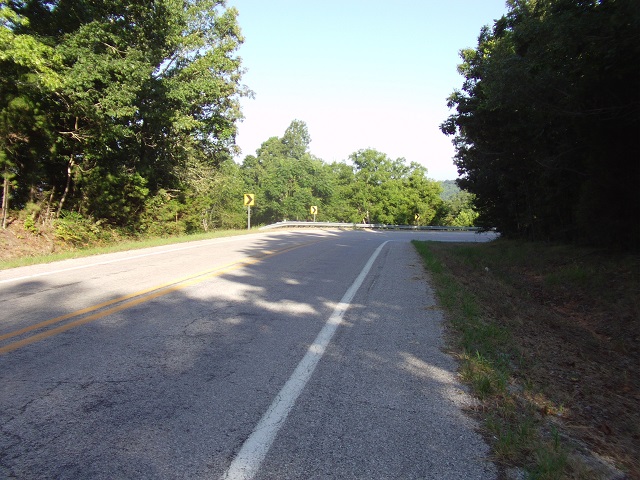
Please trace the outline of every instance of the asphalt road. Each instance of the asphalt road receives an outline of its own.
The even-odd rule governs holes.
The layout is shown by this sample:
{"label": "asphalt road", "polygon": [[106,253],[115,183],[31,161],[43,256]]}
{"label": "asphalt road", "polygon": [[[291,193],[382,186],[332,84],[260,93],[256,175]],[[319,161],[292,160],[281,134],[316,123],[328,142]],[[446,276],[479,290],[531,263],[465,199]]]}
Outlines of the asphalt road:
{"label": "asphalt road", "polygon": [[496,476],[487,447],[462,409],[471,401],[455,378],[455,362],[442,351],[441,316],[419,257],[409,242],[412,238],[442,241],[486,241],[490,236],[459,232],[345,232],[308,230],[257,234],[106,255],[9,270],[0,272],[0,478],[46,479],[490,479]]}

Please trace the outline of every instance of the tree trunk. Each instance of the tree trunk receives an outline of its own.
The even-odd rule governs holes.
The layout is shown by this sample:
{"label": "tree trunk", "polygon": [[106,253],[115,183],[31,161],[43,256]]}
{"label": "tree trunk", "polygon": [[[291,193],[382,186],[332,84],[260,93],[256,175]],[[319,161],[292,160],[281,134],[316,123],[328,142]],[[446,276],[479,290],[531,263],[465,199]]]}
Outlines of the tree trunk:
{"label": "tree trunk", "polygon": [[[69,159],[67,170],[67,179],[64,191],[59,203],[58,208],[56,214],[56,218],[59,218],[63,207],[66,200],[67,195],[70,189],[71,181],[73,172],[73,168],[75,165],[75,147],[73,147]],[[77,132],[79,127],[79,119],[77,116],[75,119],[74,132]]]}
{"label": "tree trunk", "polygon": [[4,177],[3,187],[2,206],[2,229],[6,229],[8,213],[9,205],[9,197],[10,189],[9,174],[8,170],[5,170]]}
{"label": "tree trunk", "polygon": [[66,200],[67,195],[70,189],[71,180],[73,171],[75,164],[74,160],[75,152],[72,152],[70,156],[67,171],[67,179],[64,191],[59,203],[58,208],[56,214],[56,218],[59,218],[63,207]]}
{"label": "tree trunk", "polygon": [[51,220],[50,216],[51,212],[51,208],[53,201],[55,193],[55,186],[53,186],[48,200],[47,203],[46,214],[45,212],[44,222],[48,222],[47,223]]}

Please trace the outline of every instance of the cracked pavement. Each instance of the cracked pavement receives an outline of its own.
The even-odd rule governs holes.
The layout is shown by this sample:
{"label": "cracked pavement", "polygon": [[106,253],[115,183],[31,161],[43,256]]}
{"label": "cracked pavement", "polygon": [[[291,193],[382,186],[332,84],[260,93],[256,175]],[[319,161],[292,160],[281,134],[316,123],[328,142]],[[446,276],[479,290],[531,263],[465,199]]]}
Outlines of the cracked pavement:
{"label": "cracked pavement", "polygon": [[[448,234],[305,231],[272,233],[221,241],[206,241],[171,254],[156,248],[151,252],[125,253],[0,272],[0,335],[129,294],[142,300],[103,316],[98,309],[93,320],[0,355],[0,478],[113,479],[219,479],[297,365],[374,248],[389,240],[353,300],[319,364],[282,427],[255,478],[375,479],[400,478],[495,479],[495,468],[486,458],[488,449],[462,409],[473,403],[456,379],[455,362],[442,351],[442,318],[420,260],[409,241],[413,238],[485,240]],[[205,270],[217,272],[144,302],[136,293],[180,278],[195,277]],[[276,252],[256,261],[253,253]]]}

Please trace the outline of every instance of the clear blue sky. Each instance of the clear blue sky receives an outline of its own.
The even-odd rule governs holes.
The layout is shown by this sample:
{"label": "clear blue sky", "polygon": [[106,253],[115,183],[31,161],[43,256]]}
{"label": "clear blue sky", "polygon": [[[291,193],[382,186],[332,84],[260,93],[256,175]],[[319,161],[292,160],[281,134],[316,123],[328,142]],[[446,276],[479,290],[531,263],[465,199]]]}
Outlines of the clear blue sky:
{"label": "clear blue sky", "polygon": [[238,161],[255,151],[268,138],[282,135],[293,119],[306,122],[312,140],[309,151],[326,162],[346,160],[352,152],[365,148],[375,148],[395,159],[400,157],[423,164],[428,170],[428,176],[437,180],[454,179],[458,175],[452,160],[454,150],[450,139],[440,132],[439,126],[450,113],[446,106],[446,98],[463,83],[455,68],[460,63],[459,50],[477,45],[477,38],[482,25],[490,25],[507,11],[504,0],[229,0],[227,6],[237,8],[245,42],[239,52],[247,71],[242,82],[255,92],[255,99],[242,99],[245,120],[239,125],[237,143],[243,151]]}

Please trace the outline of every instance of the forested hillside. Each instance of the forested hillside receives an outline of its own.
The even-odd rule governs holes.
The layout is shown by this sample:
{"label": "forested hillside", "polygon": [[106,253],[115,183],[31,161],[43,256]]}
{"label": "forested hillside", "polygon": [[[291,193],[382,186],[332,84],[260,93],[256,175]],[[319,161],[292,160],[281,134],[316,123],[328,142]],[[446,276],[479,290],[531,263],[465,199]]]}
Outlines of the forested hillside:
{"label": "forested hillside", "polygon": [[439,196],[441,188],[437,182],[428,179],[426,169],[415,163],[408,164],[402,159],[391,159],[386,154],[370,149],[354,152],[346,162],[328,164],[313,156],[309,151],[310,136],[305,123],[295,119],[280,138],[274,137],[264,142],[255,155],[249,155],[244,160],[241,168],[245,186],[257,195],[256,218],[259,222],[265,223],[275,220],[306,220],[310,218],[309,205],[319,206],[318,219],[323,220],[363,223],[411,224],[428,225],[441,215],[444,204]]}
{"label": "forested hillside", "polygon": [[239,98],[253,94],[242,82],[243,67],[236,51],[244,40],[237,19],[238,12],[217,0],[133,2],[126,0],[87,1],[31,0],[0,3],[0,173],[2,177],[2,227],[18,219],[34,234],[49,232],[64,240],[81,243],[116,231],[120,235],[159,235],[187,233],[218,228],[242,228],[247,216],[242,203],[243,193],[255,193],[254,224],[265,224],[286,219],[308,220],[310,205],[318,206],[318,220],[428,225],[432,223],[471,225],[475,217],[468,193],[446,202],[440,198],[441,185],[427,177],[426,168],[368,149],[355,152],[343,162],[328,164],[309,152],[310,136],[305,123],[295,119],[281,137],[268,138],[254,155],[247,155],[241,165],[234,162],[236,125],[241,117]]}
{"label": "forested hillside", "polygon": [[0,174],[2,178],[2,227],[19,218],[35,233],[47,226],[55,231],[116,229],[133,235],[183,233],[222,227],[241,227],[244,221],[242,193],[256,194],[255,219],[258,223],[310,218],[309,206],[319,206],[318,220],[419,224],[478,225],[496,228],[506,236],[581,242],[627,248],[639,245],[640,171],[638,135],[640,131],[640,3],[634,0],[510,0],[508,14],[480,32],[477,48],[461,51],[464,85],[448,99],[454,112],[440,127],[455,140],[460,193],[429,179],[425,167],[369,149],[358,150],[342,162],[329,164],[309,152],[310,135],[304,122],[295,119],[281,137],[267,138],[255,154],[246,155],[241,165],[234,162],[236,124],[242,117],[238,100],[253,93],[242,82],[243,67],[236,51],[243,41],[236,10],[217,0],[134,2],[123,0],[90,1],[29,0],[0,3]]}
{"label": "forested hillside", "polygon": [[138,2],[107,0],[101,2],[29,0],[1,3],[0,16],[0,163],[3,177],[3,226],[9,209],[27,210],[41,222],[73,213],[119,226],[136,228],[144,224],[149,205],[157,203],[157,197],[188,195],[193,202],[199,200],[199,178],[208,175],[229,157],[234,143],[235,123],[240,116],[238,98],[250,92],[240,84],[242,69],[235,53],[242,40],[234,9],[224,9],[213,0]]}
{"label": "forested hillside", "polygon": [[453,137],[457,152],[455,160],[461,177],[457,184],[475,195],[480,225],[497,227],[504,235],[531,239],[568,241],[624,248],[638,248],[640,241],[640,143],[640,2],[632,0],[510,0],[508,14],[480,32],[477,48],[462,51],[459,69],[465,80],[461,90],[453,92],[448,105],[456,111],[442,125],[443,132]]}

